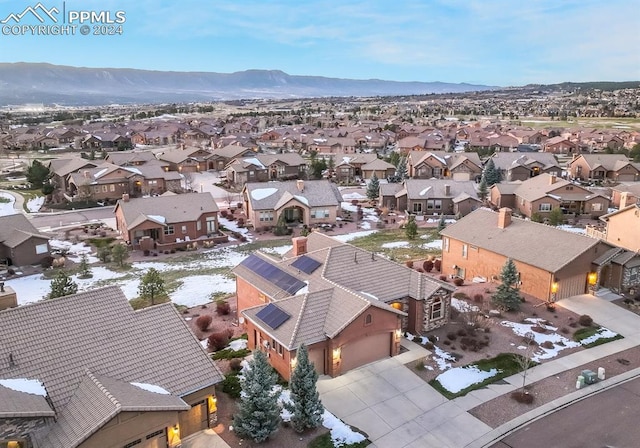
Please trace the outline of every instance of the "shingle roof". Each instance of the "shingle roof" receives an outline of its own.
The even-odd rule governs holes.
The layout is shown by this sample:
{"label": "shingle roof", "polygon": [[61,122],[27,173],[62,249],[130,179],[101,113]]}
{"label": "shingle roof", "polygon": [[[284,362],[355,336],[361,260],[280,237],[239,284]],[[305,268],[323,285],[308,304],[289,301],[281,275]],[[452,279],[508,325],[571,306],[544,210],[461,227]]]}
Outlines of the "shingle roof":
{"label": "shingle roof", "polygon": [[48,239],[48,237],[40,233],[26,217],[22,213],[12,215],[0,216],[0,243],[8,247],[13,248],[21,244],[25,241],[32,237],[44,239]]}
{"label": "shingle roof", "polygon": [[[69,403],[89,413],[99,404],[93,403],[96,393],[77,389],[86,377],[86,369],[121,381],[149,383],[160,386],[178,398],[219,382],[223,377],[171,303],[134,311],[121,290],[113,286],[0,311],[0,378],[35,378],[43,382],[54,409],[61,415]],[[87,399],[81,400],[72,397],[79,394]],[[0,400],[0,414],[6,404]],[[71,419],[69,425],[79,424],[76,419]],[[75,431],[75,426],[62,432]]]}
{"label": "shingle roof", "polygon": [[52,171],[57,174],[63,177],[84,167],[95,167],[99,164],[85,159],[79,158],[63,159],[54,159],[50,161],[49,166]]}
{"label": "shingle roof", "polygon": [[[601,166],[608,171],[614,171],[630,163],[628,157],[623,154],[607,154],[596,153],[592,154],[581,154],[580,157],[582,157],[591,169]],[[619,162],[624,162],[621,166]]]}
{"label": "shingle roof", "polygon": [[204,193],[190,193],[178,195],[165,195],[153,197],[141,198],[132,198],[127,201],[119,200],[115,207],[114,211],[120,208],[124,215],[128,228],[134,227],[145,220],[150,219],[158,223],[158,217],[163,217],[167,224],[197,220],[203,213],[218,212],[218,207],[211,193],[206,192]]}
{"label": "shingle roof", "polygon": [[157,159],[155,155],[152,151],[132,151],[128,152],[112,152],[107,155],[107,159],[109,162],[120,166],[128,164],[142,163],[146,163],[150,161],[156,161]]}
{"label": "shingle roof", "polygon": [[569,232],[546,225],[513,217],[510,225],[503,229],[498,228],[498,213],[485,209],[478,209],[442,230],[441,235],[467,243],[504,256],[545,270],[549,272],[556,272],[580,255],[594,246],[600,244],[599,240]]}
{"label": "shingle roof", "polygon": [[[282,196],[287,192],[294,197],[301,197],[300,201],[304,203],[304,199],[309,207],[332,206],[338,206],[343,199],[336,185],[328,180],[305,180],[302,185],[297,181],[247,183],[244,188],[253,210],[274,210],[280,201]],[[302,192],[297,186],[303,185]],[[265,195],[270,190],[271,194]]]}
{"label": "shingle roof", "polygon": [[[552,176],[548,174],[544,173],[526,180],[515,189],[514,193],[518,196],[530,202],[544,197],[554,190],[572,184],[568,181],[563,179],[556,179],[553,184],[550,183]],[[582,188],[576,185],[575,188],[582,190]]]}

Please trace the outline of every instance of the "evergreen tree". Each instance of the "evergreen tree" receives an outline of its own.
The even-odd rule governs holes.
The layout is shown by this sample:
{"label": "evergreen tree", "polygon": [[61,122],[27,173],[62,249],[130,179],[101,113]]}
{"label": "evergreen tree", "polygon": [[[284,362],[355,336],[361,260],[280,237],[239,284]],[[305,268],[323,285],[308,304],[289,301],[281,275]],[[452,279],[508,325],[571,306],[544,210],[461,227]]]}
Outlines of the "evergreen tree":
{"label": "evergreen tree", "polygon": [[563,214],[561,209],[559,208],[555,208],[553,209],[552,209],[548,216],[549,220],[549,224],[553,226],[557,226],[563,224],[564,220],[564,214]]}
{"label": "evergreen tree", "polygon": [[489,158],[489,160],[486,165],[484,170],[484,174],[483,176],[486,182],[487,186],[490,186],[498,183],[502,180],[502,176],[500,170],[496,168],[494,163],[493,158]]}
{"label": "evergreen tree", "polygon": [[249,362],[249,369],[245,370],[241,381],[242,393],[238,407],[238,411],[233,418],[234,431],[240,436],[249,438],[258,443],[265,441],[275,432],[281,422],[280,409],[278,403],[279,391],[275,387],[277,380],[277,376],[268,362],[265,354],[257,349],[254,353],[254,359]]}
{"label": "evergreen tree", "polygon": [[120,267],[124,267],[124,261],[128,258],[129,254],[128,250],[126,246],[122,244],[115,244],[111,250],[111,256],[114,262],[118,264]]}
{"label": "evergreen tree", "polygon": [[313,364],[309,361],[307,349],[304,345],[301,345],[297,352],[297,363],[289,384],[291,395],[291,402],[286,404],[285,407],[292,415],[291,420],[293,427],[297,432],[302,432],[307,429],[312,429],[318,427],[322,422],[322,416],[324,412],[324,408],[319,397],[316,387],[318,375]]}
{"label": "evergreen tree", "polygon": [[274,235],[279,236],[287,235],[289,230],[287,226],[285,215],[284,213],[281,213],[276,222],[276,226],[274,228]]}
{"label": "evergreen tree", "polygon": [[446,225],[446,223],[444,215],[441,215],[440,219],[438,222],[437,230],[439,232],[445,229]]}
{"label": "evergreen tree", "polygon": [[87,255],[83,253],[80,261],[79,268],[78,277],[82,279],[85,279],[93,277],[93,274],[91,273],[91,269],[89,264]]}
{"label": "evergreen tree", "polygon": [[502,269],[500,277],[501,283],[496,289],[496,291],[492,297],[492,302],[496,305],[508,311],[518,310],[521,302],[519,293],[519,289],[517,285],[519,274],[512,259],[508,259]]}
{"label": "evergreen tree", "polygon": [[408,239],[412,240],[416,238],[417,236],[417,231],[418,227],[414,215],[409,215],[407,225],[406,223],[405,230],[405,234]]}
{"label": "evergreen tree", "polygon": [[97,256],[103,263],[107,263],[110,261],[111,257],[111,249],[108,247],[100,247],[97,252]]}
{"label": "evergreen tree", "polygon": [[538,212],[533,212],[531,216],[531,221],[539,223],[542,223],[544,220],[543,216]]}
{"label": "evergreen tree", "polygon": [[407,172],[407,164],[406,159],[405,157],[401,157],[397,165],[396,170],[396,178],[397,176],[400,182],[407,178],[408,173]]}
{"label": "evergreen tree", "polygon": [[139,296],[143,299],[147,299],[151,301],[151,305],[155,305],[155,299],[166,296],[167,294],[165,289],[164,280],[161,275],[160,272],[153,268],[150,268],[142,278],[138,290]]}
{"label": "evergreen tree", "polygon": [[388,158],[388,162],[397,167],[400,161],[400,155],[398,152],[392,151]]}
{"label": "evergreen tree", "polygon": [[51,281],[50,290],[48,297],[50,299],[71,295],[77,293],[78,287],[76,283],[68,276],[64,270],[60,270],[57,274],[55,278]]}
{"label": "evergreen tree", "polygon": [[48,180],[51,174],[49,168],[48,168],[38,160],[34,160],[27,170],[26,175],[27,180],[32,186],[32,188],[40,189],[45,181]]}
{"label": "evergreen tree", "polygon": [[380,185],[379,180],[377,176],[374,172],[367,187],[366,194],[368,199],[372,201],[377,200],[379,195],[379,191]]}
{"label": "evergreen tree", "polygon": [[478,190],[478,195],[481,200],[484,201],[487,199],[488,194],[488,190],[486,178],[483,174]]}

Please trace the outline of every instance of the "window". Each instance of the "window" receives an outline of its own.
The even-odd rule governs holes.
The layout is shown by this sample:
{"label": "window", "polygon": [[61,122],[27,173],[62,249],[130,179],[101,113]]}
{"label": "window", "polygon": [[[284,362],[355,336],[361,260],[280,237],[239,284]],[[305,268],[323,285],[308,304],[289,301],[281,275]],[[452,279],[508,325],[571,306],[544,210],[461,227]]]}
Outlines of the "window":
{"label": "window", "polygon": [[413,212],[416,213],[421,213],[422,211],[422,203],[416,202],[418,203],[413,203]]}
{"label": "window", "polygon": [[206,220],[207,228],[207,232],[209,233],[213,233],[217,231],[216,226],[216,222],[215,217],[207,217]]}
{"label": "window", "polygon": [[276,340],[272,338],[271,341],[271,349],[276,352],[281,356],[283,356],[283,346],[276,341]]}
{"label": "window", "polygon": [[164,228],[164,234],[167,235],[173,235],[174,233],[174,227],[173,225],[169,225]]}
{"label": "window", "polygon": [[440,168],[437,167],[433,168],[433,175],[434,177],[438,177],[442,175],[442,169]]}
{"label": "window", "polygon": [[274,219],[274,212],[272,211],[261,211],[259,214],[259,220],[262,222],[269,221],[273,221]]}
{"label": "window", "polygon": [[100,191],[100,187],[98,186],[94,186],[93,189],[94,193],[99,193]]}
{"label": "window", "polygon": [[38,255],[47,253],[48,251],[48,246],[45,242],[45,244],[40,244],[35,246],[35,250]]}
{"label": "window", "polygon": [[140,439],[138,439],[123,446],[123,448],[130,448],[134,446],[138,445],[142,443],[142,440]]}
{"label": "window", "polygon": [[443,237],[443,250],[447,252],[449,252],[449,238],[447,237]]}
{"label": "window", "polygon": [[181,231],[182,229],[182,233],[185,234],[187,233],[187,226],[185,225],[183,225]]}
{"label": "window", "polygon": [[105,192],[109,191],[108,190],[108,185],[103,185],[102,187],[102,191]]}
{"label": "window", "polygon": [[430,319],[439,319],[443,317],[442,308],[442,300],[440,297],[436,297],[431,305]]}
{"label": "window", "polygon": [[158,181],[156,180],[149,180],[148,183],[149,186],[153,186],[157,185]]}
{"label": "window", "polygon": [[202,223],[199,219],[197,222],[196,220],[196,229],[197,231],[201,231],[202,229]]}
{"label": "window", "polygon": [[364,324],[366,326],[372,324],[372,316],[371,314],[367,314],[365,317]]}
{"label": "window", "polygon": [[539,206],[539,211],[541,211],[546,212],[551,211],[551,204],[549,203],[541,203]]}
{"label": "window", "polygon": [[110,184],[109,186],[109,190],[110,192],[114,192],[115,190],[115,186],[114,184]]}
{"label": "window", "polygon": [[591,210],[594,211],[602,211],[602,204],[600,203],[594,203],[592,204],[591,205]]}
{"label": "window", "polygon": [[442,201],[438,199],[434,199],[436,200],[428,200],[427,203],[427,209],[430,210],[441,210],[442,208]]}
{"label": "window", "polygon": [[315,219],[324,218],[329,218],[330,213],[328,209],[316,209],[311,211],[311,218],[317,218]]}
{"label": "window", "polygon": [[462,256],[463,258],[467,258],[468,254],[468,246],[467,244],[463,244],[462,247]]}

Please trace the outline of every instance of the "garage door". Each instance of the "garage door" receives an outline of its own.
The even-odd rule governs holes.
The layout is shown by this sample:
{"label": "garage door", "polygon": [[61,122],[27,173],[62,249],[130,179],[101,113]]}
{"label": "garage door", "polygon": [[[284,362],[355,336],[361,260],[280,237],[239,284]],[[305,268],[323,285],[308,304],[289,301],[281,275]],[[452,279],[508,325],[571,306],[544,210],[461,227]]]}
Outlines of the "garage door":
{"label": "garage door", "polygon": [[453,173],[453,180],[458,181],[466,181],[471,180],[471,174],[467,172],[455,172],[457,173]]}
{"label": "garage door", "polygon": [[142,446],[145,448],[167,448],[167,438],[165,430],[160,430],[153,433],[147,435],[144,442]]}
{"label": "garage door", "polygon": [[391,343],[392,333],[384,333],[376,335],[369,336],[342,346],[341,358],[342,356],[342,373],[365,364],[385,358],[390,356],[391,352]]}
{"label": "garage door", "polygon": [[636,181],[636,177],[634,173],[629,173],[631,174],[619,174],[616,180],[619,182],[631,182]]}
{"label": "garage door", "polygon": [[310,362],[314,364],[315,369],[319,375],[325,374],[325,350],[321,348],[319,349],[313,349],[309,350],[308,354]]}
{"label": "garage door", "polygon": [[569,297],[577,295],[585,294],[586,288],[586,276],[582,274],[566,279],[560,281],[558,291],[556,298],[558,300]]}
{"label": "garage door", "polygon": [[182,438],[195,433],[208,427],[208,420],[205,402],[194,404],[190,410],[186,412],[180,413],[179,419],[180,421],[180,434]]}

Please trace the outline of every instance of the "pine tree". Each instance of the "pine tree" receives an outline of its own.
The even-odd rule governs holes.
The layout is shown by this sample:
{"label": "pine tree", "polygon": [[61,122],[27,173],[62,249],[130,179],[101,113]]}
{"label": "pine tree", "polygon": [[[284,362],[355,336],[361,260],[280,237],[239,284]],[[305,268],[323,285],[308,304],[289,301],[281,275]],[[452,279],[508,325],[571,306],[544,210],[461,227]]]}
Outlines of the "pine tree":
{"label": "pine tree", "polygon": [[139,296],[143,299],[150,299],[151,305],[155,305],[155,299],[163,297],[167,295],[165,288],[164,281],[159,271],[151,267],[142,278],[138,290]]}
{"label": "pine tree", "polygon": [[293,427],[297,432],[301,432],[318,427],[322,422],[322,417],[324,412],[324,408],[320,400],[316,387],[318,376],[313,364],[309,361],[307,349],[304,345],[301,345],[297,352],[297,363],[289,384],[291,395],[291,402],[286,404],[285,407],[292,415],[291,420]]}
{"label": "pine tree", "polygon": [[439,232],[445,229],[446,225],[446,221],[444,217],[444,215],[441,215],[440,219],[438,222],[437,230]]}
{"label": "pine tree", "polygon": [[502,176],[500,170],[496,168],[494,163],[493,158],[489,158],[489,160],[486,165],[484,171],[484,176],[487,186],[490,186],[498,183],[502,180]]}
{"label": "pine tree", "polygon": [[127,259],[129,255],[128,250],[126,246],[122,244],[115,244],[111,250],[111,256],[114,262],[118,264],[120,267],[124,267],[124,263],[126,259]]}
{"label": "pine tree", "polygon": [[368,199],[372,201],[378,200],[380,184],[377,176],[374,172],[367,187],[366,194]]}
{"label": "pine tree", "polygon": [[245,370],[241,383],[243,392],[238,406],[238,411],[233,418],[234,431],[240,436],[250,438],[257,443],[265,441],[275,432],[279,425],[281,420],[278,402],[279,392],[276,386],[277,376],[269,364],[265,355],[261,350],[255,350],[253,359],[249,364],[249,369]]}
{"label": "pine tree", "polygon": [[77,293],[78,287],[76,283],[67,275],[65,271],[61,270],[57,273],[55,278],[51,281],[50,290],[48,297],[50,299],[71,295]]}
{"label": "pine tree", "polygon": [[408,239],[412,240],[416,238],[417,236],[417,231],[418,227],[414,215],[409,215],[407,225],[406,223],[405,230],[405,234]]}
{"label": "pine tree", "polygon": [[396,176],[401,183],[406,177],[407,179],[407,162],[405,157],[401,157],[397,165],[396,172]]}
{"label": "pine tree", "polygon": [[508,259],[502,269],[500,277],[501,283],[496,289],[496,291],[492,297],[492,302],[503,309],[510,311],[519,309],[521,301],[519,293],[519,289],[517,285],[519,274],[512,259]]}
{"label": "pine tree", "polygon": [[549,220],[549,224],[553,226],[557,226],[563,224],[564,220],[564,214],[563,214],[561,209],[559,208],[555,208],[553,209],[552,209],[548,216]]}
{"label": "pine tree", "polygon": [[36,189],[42,188],[43,184],[46,180],[50,178],[51,174],[50,170],[43,164],[37,160],[33,160],[32,164],[27,168],[26,177],[29,183]]}
{"label": "pine tree", "polygon": [[82,254],[81,260],[79,266],[78,277],[82,279],[86,279],[94,277],[93,276],[88,260],[88,258],[86,254]]}
{"label": "pine tree", "polygon": [[484,201],[486,200],[488,195],[488,191],[486,177],[483,175],[480,182],[478,190],[478,195],[481,200]]}

